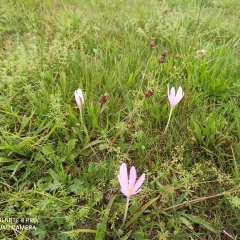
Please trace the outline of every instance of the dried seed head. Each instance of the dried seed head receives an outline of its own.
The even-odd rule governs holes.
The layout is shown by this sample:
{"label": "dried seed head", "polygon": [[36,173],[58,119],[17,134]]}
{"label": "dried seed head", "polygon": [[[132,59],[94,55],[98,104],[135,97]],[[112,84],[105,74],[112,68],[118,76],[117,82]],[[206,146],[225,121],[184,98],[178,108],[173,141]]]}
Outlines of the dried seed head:
{"label": "dried seed head", "polygon": [[66,172],[67,172],[73,176],[76,176],[79,171],[79,168],[74,166],[66,166],[65,168]]}
{"label": "dried seed head", "polygon": [[7,37],[3,43],[3,46],[4,50],[11,50],[13,47],[13,42],[12,38],[8,37],[8,39]]}
{"label": "dried seed head", "polygon": [[178,52],[176,55],[175,53],[175,58],[181,58],[181,56]]}
{"label": "dried seed head", "polygon": [[153,48],[157,46],[157,39],[155,37],[151,37],[149,41],[149,44],[151,48]]}
{"label": "dried seed head", "polygon": [[104,93],[104,94],[100,96],[99,101],[100,104],[102,105],[106,103],[110,97],[108,93]]}
{"label": "dried seed head", "polygon": [[149,97],[153,96],[154,92],[154,90],[155,89],[149,88],[145,90],[145,96],[147,97]]}
{"label": "dried seed head", "polygon": [[159,64],[164,63],[166,60],[166,52],[164,52],[160,54],[158,60]]}
{"label": "dried seed head", "polygon": [[50,132],[51,128],[46,128],[42,133],[42,134],[40,135],[45,136]]}
{"label": "dried seed head", "polygon": [[216,145],[218,145],[218,146],[222,147],[231,145],[231,141],[227,140],[223,141],[222,141]]}
{"label": "dried seed head", "polygon": [[207,50],[203,49],[201,49],[197,51],[196,54],[198,57],[203,57],[207,54]]}

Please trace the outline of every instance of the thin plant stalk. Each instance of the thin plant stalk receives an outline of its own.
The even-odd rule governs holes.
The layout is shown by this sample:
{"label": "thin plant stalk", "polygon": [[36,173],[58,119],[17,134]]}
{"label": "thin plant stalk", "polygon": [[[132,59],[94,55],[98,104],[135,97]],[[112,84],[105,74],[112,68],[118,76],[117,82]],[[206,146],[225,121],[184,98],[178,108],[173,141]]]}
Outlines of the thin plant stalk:
{"label": "thin plant stalk", "polygon": [[166,133],[170,122],[173,110],[173,107],[171,107],[168,120],[167,124],[164,131],[164,135]]}
{"label": "thin plant stalk", "polygon": [[82,122],[82,110],[83,109],[79,108],[80,112],[80,118]]}
{"label": "thin plant stalk", "polygon": [[129,205],[129,201],[130,199],[128,196],[127,199],[125,211],[123,221],[123,226],[126,220],[128,209]]}
{"label": "thin plant stalk", "polygon": [[85,124],[85,122],[82,114],[82,110],[80,108],[80,118],[81,126],[82,126],[84,131],[86,135],[87,142],[91,141],[90,140],[88,130]]}

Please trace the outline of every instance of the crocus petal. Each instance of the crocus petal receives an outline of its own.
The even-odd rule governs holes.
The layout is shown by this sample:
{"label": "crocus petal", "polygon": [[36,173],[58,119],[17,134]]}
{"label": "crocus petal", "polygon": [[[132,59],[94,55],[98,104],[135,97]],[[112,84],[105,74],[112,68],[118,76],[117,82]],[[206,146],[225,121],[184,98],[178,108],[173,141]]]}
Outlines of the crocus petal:
{"label": "crocus petal", "polygon": [[140,192],[141,190],[141,188],[140,188],[136,191],[135,191],[134,195]]}
{"label": "crocus petal", "polygon": [[183,87],[179,87],[177,93],[176,98],[178,101],[178,102],[183,98],[184,94],[182,88]]}
{"label": "crocus petal", "polygon": [[126,183],[121,177],[122,176],[118,175],[118,180],[120,184],[121,188],[127,190]]}
{"label": "crocus petal", "polygon": [[74,92],[76,102],[79,108],[81,108],[81,103],[76,90]]}
{"label": "crocus petal", "polygon": [[82,104],[84,104],[84,99],[83,94],[81,89],[78,89],[74,91],[75,99],[77,104],[80,110],[82,108]]}
{"label": "crocus petal", "polygon": [[121,188],[121,192],[127,197],[129,197],[130,196],[127,190]]}
{"label": "crocus petal", "polygon": [[129,187],[134,186],[134,185],[136,181],[136,169],[133,165],[130,170],[129,179]]}
{"label": "crocus petal", "polygon": [[123,189],[128,189],[128,177],[127,170],[127,166],[124,162],[122,165],[121,163],[120,171],[119,176],[120,174],[120,179],[121,183],[120,183]]}
{"label": "crocus petal", "polygon": [[83,94],[81,89],[78,89],[78,95],[80,99],[82,104],[84,104],[84,99]]}
{"label": "crocus petal", "polygon": [[172,107],[176,106],[178,102],[177,103],[176,98],[173,98],[169,100],[170,102],[171,107]]}
{"label": "crocus petal", "polygon": [[134,191],[137,192],[143,183],[143,182],[145,178],[145,173],[143,173],[134,186]]}
{"label": "crocus petal", "polygon": [[170,93],[168,97],[169,101],[171,106],[174,107],[176,105],[175,98],[175,89],[173,86],[170,91]]}

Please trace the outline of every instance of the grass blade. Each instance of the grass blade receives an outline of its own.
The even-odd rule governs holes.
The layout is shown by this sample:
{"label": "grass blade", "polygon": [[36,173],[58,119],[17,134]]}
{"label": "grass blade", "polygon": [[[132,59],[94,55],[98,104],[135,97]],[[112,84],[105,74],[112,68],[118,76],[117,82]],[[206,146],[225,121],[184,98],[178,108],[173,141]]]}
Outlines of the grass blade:
{"label": "grass blade", "polygon": [[187,218],[193,222],[200,225],[205,228],[208,229],[208,230],[213,232],[216,233],[216,230],[210,223],[203,219],[199,217],[192,215],[184,213],[181,214],[181,215]]}
{"label": "grass blade", "polygon": [[104,238],[104,237],[106,230],[107,223],[109,212],[114,201],[116,196],[114,196],[109,203],[106,210],[103,218],[101,223],[98,224],[97,227],[96,235],[95,240],[103,240]]}

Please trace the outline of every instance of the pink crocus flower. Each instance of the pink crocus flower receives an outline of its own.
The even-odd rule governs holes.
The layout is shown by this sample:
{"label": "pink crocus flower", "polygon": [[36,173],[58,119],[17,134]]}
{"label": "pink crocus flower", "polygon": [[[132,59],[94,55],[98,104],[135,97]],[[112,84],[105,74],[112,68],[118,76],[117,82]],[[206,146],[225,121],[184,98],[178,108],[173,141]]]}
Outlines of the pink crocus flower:
{"label": "pink crocus flower", "polygon": [[182,87],[179,87],[177,91],[177,94],[175,94],[175,89],[173,86],[169,92],[169,85],[167,85],[168,97],[170,104],[171,107],[170,110],[168,121],[164,131],[164,135],[165,134],[168,128],[172,114],[174,107],[180,102],[184,95],[184,93],[182,89]]}
{"label": "pink crocus flower", "polygon": [[121,191],[127,198],[127,199],[124,216],[123,220],[123,224],[125,223],[128,209],[130,197],[133,195],[134,195],[141,191],[141,185],[142,185],[145,178],[145,174],[144,172],[136,182],[136,178],[137,178],[136,172],[136,168],[133,166],[131,167],[129,177],[128,176],[127,165],[124,163],[121,164],[118,179],[121,187]]}
{"label": "pink crocus flower", "polygon": [[175,93],[175,89],[173,86],[169,92],[169,85],[168,87],[168,97],[170,104],[172,108],[174,107],[180,102],[184,95],[184,93],[182,89],[182,87],[179,87],[176,96]]}
{"label": "pink crocus flower", "polygon": [[81,89],[80,88],[74,91],[74,93],[76,102],[80,111],[81,114],[82,105],[84,104],[84,99],[83,94]]}
{"label": "pink crocus flower", "polygon": [[145,173],[142,174],[138,180],[137,182],[136,180],[137,176],[136,173],[136,169],[133,165],[130,170],[129,178],[128,179],[127,165],[124,163],[123,163],[120,168],[120,172],[119,173],[118,178],[121,188],[121,192],[128,198],[131,196],[136,194],[141,191],[141,185],[142,185],[145,178]]}

